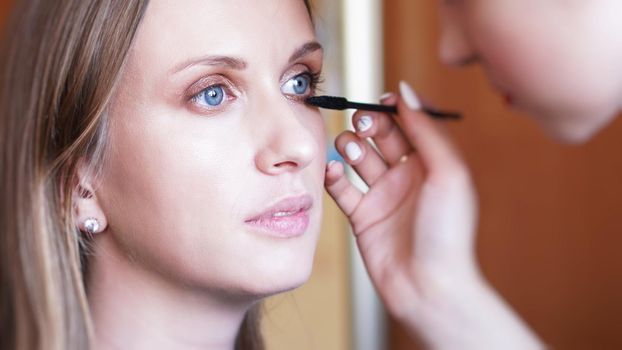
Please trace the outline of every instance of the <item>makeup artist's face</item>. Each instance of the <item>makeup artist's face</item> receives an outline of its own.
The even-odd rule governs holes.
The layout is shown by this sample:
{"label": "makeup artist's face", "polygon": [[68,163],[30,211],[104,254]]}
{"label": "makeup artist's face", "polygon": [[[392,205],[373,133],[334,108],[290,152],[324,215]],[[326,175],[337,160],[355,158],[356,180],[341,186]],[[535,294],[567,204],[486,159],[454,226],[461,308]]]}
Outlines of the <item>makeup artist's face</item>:
{"label": "makeup artist's face", "polygon": [[622,2],[618,0],[454,0],[440,2],[442,26],[441,56],[447,63],[456,64],[474,61],[482,64],[494,86],[507,97],[512,105],[533,115],[537,121],[555,137],[570,142],[579,142],[588,138],[611,120],[619,109],[622,98],[622,22],[619,17],[622,12]]}
{"label": "makeup artist's face", "polygon": [[312,24],[302,0],[183,0],[152,0],[137,34],[126,70],[112,105],[109,158],[98,194],[110,227],[100,238],[113,241],[120,254],[133,264],[183,286],[240,295],[264,295],[297,287],[309,277],[320,226],[325,158],[325,138],[323,121],[317,109],[307,107],[302,101],[313,92],[314,78],[322,67],[322,52],[316,41]]}

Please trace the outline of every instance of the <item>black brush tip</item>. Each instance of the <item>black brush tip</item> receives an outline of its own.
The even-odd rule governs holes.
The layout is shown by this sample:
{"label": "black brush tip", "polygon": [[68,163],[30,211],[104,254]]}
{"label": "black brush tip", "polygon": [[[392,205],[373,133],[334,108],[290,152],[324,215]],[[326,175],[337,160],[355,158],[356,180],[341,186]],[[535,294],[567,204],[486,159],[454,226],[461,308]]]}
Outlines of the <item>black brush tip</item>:
{"label": "black brush tip", "polygon": [[347,99],[342,97],[326,96],[315,96],[307,98],[306,102],[311,105],[318,107],[332,109],[336,109],[341,110],[348,109],[348,103]]}

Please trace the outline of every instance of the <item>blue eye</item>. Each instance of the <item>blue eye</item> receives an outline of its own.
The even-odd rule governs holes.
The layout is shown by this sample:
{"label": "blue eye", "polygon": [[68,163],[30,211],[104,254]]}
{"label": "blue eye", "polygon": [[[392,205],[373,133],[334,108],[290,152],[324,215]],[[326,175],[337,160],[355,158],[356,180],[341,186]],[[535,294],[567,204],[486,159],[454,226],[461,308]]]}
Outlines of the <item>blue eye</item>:
{"label": "blue eye", "polygon": [[195,97],[198,102],[206,105],[210,107],[215,107],[221,105],[225,99],[226,95],[224,88],[220,85],[213,85],[202,91]]}
{"label": "blue eye", "polygon": [[301,74],[289,80],[283,85],[282,90],[283,94],[294,95],[302,95],[306,94],[309,90],[311,86],[311,77],[307,74]]}

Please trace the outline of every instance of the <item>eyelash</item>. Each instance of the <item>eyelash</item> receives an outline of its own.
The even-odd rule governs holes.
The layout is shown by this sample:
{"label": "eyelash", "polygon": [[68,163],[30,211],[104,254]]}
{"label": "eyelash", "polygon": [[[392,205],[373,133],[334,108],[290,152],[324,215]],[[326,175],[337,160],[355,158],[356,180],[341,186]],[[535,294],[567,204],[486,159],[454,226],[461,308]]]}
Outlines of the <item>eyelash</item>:
{"label": "eyelash", "polygon": [[321,72],[307,72],[302,74],[306,74],[311,78],[310,80],[311,86],[310,84],[311,96],[315,95],[316,92],[319,85],[323,82],[321,74]]}
{"label": "eyelash", "polygon": [[[216,111],[222,108],[222,104],[218,106],[211,107],[207,107],[204,105],[199,105],[198,101],[205,92],[216,87],[221,87],[225,93],[223,104],[236,97],[234,93],[232,93],[232,84],[228,83],[224,77],[221,77],[221,81],[214,83],[214,79],[210,79],[210,84],[206,86],[202,83],[205,79],[194,85],[204,85],[199,88],[189,88],[190,91],[199,91],[194,93],[191,93],[190,102],[200,109],[204,111],[206,110],[212,112]],[[319,84],[322,84],[321,72],[306,71],[299,74],[295,75],[288,79],[288,81],[300,76],[305,76],[309,78],[309,93],[304,95],[287,95],[287,98],[298,101],[303,101],[310,97],[315,95]]]}
{"label": "eyelash", "polygon": [[319,72],[314,72],[308,71],[296,75],[292,77],[287,81],[294,79],[301,76],[305,76],[309,78],[309,90],[308,94],[300,95],[295,94],[291,95],[287,95],[287,99],[288,98],[299,101],[303,101],[310,97],[315,95],[317,91],[319,84],[322,84],[321,73]]}

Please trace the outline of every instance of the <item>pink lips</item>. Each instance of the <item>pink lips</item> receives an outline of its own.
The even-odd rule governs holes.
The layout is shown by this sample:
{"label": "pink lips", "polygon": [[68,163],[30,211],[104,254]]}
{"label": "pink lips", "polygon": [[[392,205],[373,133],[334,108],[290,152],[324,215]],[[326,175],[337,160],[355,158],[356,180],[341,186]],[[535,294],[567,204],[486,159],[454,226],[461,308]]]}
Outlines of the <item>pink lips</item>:
{"label": "pink lips", "polygon": [[272,206],[261,213],[249,219],[245,220],[245,223],[259,229],[263,233],[280,238],[290,238],[302,235],[306,232],[309,224],[309,210],[313,204],[313,198],[308,195],[298,196],[285,199]]}

